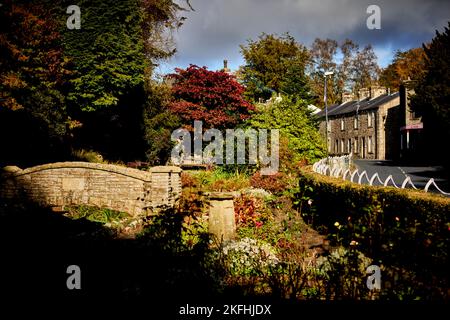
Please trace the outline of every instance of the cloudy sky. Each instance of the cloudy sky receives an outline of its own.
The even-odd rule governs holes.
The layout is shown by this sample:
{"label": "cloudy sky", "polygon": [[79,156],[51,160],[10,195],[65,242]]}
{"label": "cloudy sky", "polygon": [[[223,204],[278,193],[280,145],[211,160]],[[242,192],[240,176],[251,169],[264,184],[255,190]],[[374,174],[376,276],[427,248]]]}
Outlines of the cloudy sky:
{"label": "cloudy sky", "polygon": [[[350,38],[362,46],[369,43],[373,44],[381,66],[389,64],[395,51],[417,47],[433,38],[436,29],[443,30],[450,18],[450,1],[425,0],[227,0],[190,0],[195,11],[183,14],[187,17],[184,25],[174,34],[178,53],[169,61],[161,65],[159,72],[163,73],[172,71],[174,67],[187,67],[190,63],[205,66],[212,70],[222,68],[224,58],[229,60],[229,67],[234,70],[243,63],[239,45],[245,44],[247,39],[256,39],[261,32],[281,34],[288,31],[300,42],[309,46],[315,38],[330,38],[340,41],[346,38]],[[366,23],[368,17],[367,8],[371,4],[379,5],[381,12],[381,30],[368,30]]]}

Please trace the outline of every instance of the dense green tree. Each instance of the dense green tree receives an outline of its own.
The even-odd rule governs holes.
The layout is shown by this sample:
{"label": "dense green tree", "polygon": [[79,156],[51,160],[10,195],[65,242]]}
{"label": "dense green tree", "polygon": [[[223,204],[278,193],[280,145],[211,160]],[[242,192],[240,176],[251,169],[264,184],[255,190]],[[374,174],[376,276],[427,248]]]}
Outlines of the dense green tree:
{"label": "dense green tree", "polygon": [[299,99],[294,100],[290,97],[283,97],[282,102],[275,102],[265,105],[259,105],[258,109],[246,123],[249,126],[253,128],[272,129],[279,129],[281,137],[287,138],[289,142],[289,147],[294,153],[295,157],[292,161],[308,160],[311,163],[325,156],[325,145],[323,140],[317,129],[317,125],[311,115],[307,108],[307,101]]}
{"label": "dense green tree", "polygon": [[448,152],[443,152],[442,143],[450,139],[450,22],[443,32],[436,31],[436,35],[432,40],[430,44],[422,46],[426,55],[425,66],[426,72],[417,85],[415,89],[416,94],[412,99],[412,107],[418,114],[422,115],[424,124],[424,133],[426,136],[426,144],[429,148],[428,153],[441,161],[447,165],[450,163]]}
{"label": "dense green tree", "polygon": [[[75,30],[63,29],[65,56],[72,61],[74,75],[70,82],[72,86],[67,98],[75,107],[85,111],[94,111],[104,107],[117,105],[122,97],[133,91],[135,87],[143,86],[144,80],[144,71],[147,65],[144,53],[144,41],[141,29],[143,18],[138,0],[126,0],[122,1],[106,0],[82,0],[77,4],[81,9],[81,29]],[[66,1],[62,1],[63,8],[70,4]]]}
{"label": "dense green tree", "polygon": [[309,90],[305,73],[305,67],[309,59],[309,55],[307,49],[302,45],[296,42],[294,38],[288,33],[278,36],[264,33],[259,36],[258,40],[248,40],[247,45],[241,45],[241,52],[245,60],[245,65],[241,69],[239,73],[242,81],[246,87],[246,95],[252,100],[258,102],[259,98],[268,99],[274,92],[297,95],[302,98],[309,98]]}
{"label": "dense green tree", "polygon": [[180,26],[184,19],[178,12],[184,10],[179,3],[171,0],[127,0],[123,1],[101,0],[81,0],[76,3],[81,9],[81,29],[67,29],[66,22],[69,16],[66,10],[72,2],[68,0],[49,0],[17,1],[5,0],[0,11],[0,62],[2,71],[0,77],[0,105],[2,132],[10,133],[10,139],[2,139],[2,156],[8,155],[10,164],[15,162],[15,151],[11,147],[22,146],[30,152],[20,151],[23,155],[19,157],[43,162],[52,160],[40,153],[56,155],[55,149],[50,148],[55,142],[68,147],[94,149],[118,159],[134,158],[144,154],[144,135],[143,106],[146,99],[152,100],[154,91],[145,92],[145,82],[152,77],[153,68],[160,60],[170,57],[174,52],[174,45],[169,33]]}
{"label": "dense green tree", "polygon": [[166,163],[169,158],[171,149],[173,145],[171,141],[171,135],[173,131],[181,126],[181,122],[180,118],[169,110],[169,106],[173,101],[172,90],[170,84],[163,82],[149,81],[147,90],[148,96],[152,98],[147,100],[144,107],[144,128],[145,140],[147,145],[146,150],[146,157],[149,162],[154,165],[162,165]]}

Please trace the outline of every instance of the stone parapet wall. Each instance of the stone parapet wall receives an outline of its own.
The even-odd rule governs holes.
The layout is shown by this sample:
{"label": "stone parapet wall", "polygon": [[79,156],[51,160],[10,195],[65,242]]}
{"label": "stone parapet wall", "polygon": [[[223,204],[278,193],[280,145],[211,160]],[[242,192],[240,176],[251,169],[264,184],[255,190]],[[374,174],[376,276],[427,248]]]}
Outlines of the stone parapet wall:
{"label": "stone parapet wall", "polygon": [[157,207],[174,205],[181,194],[181,169],[177,167],[153,167],[148,172],[114,165],[80,162],[63,162],[42,165],[22,170],[17,167],[4,167],[0,174],[0,200],[5,199],[21,201],[30,201],[43,206],[60,207],[71,205],[85,205],[102,207],[125,212],[134,215],[150,212]]}

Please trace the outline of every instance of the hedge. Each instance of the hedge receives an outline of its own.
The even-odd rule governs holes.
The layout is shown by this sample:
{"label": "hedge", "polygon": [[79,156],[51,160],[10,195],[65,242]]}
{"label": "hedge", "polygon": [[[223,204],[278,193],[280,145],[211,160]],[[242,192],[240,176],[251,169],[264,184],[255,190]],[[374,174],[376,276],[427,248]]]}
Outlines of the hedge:
{"label": "hedge", "polygon": [[[442,297],[448,300],[449,292],[448,273],[450,269],[448,260],[450,231],[450,198],[421,191],[398,189],[391,187],[376,187],[360,185],[339,179],[313,173],[310,166],[302,170],[300,178],[300,195],[301,211],[305,221],[321,232],[328,235],[332,243],[347,246],[357,243],[356,248],[373,259],[373,263],[383,266],[388,273],[384,279],[395,289],[396,282],[406,281],[416,296],[428,298]],[[393,274],[389,280],[389,272]]]}

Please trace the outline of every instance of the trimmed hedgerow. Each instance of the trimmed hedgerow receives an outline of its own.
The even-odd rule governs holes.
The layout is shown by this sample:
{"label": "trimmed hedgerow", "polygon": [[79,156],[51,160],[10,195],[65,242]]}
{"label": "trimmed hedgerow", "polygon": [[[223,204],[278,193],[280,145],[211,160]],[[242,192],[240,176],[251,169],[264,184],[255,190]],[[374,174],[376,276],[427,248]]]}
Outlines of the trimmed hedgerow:
{"label": "trimmed hedgerow", "polygon": [[374,263],[385,267],[387,278],[386,286],[392,285],[391,292],[395,292],[395,281],[407,278],[413,280],[414,284],[409,284],[408,290],[413,291],[412,297],[431,298],[430,293],[448,299],[448,290],[449,286],[448,275],[449,265],[448,256],[450,248],[450,199],[443,196],[431,194],[420,191],[397,189],[390,187],[373,187],[360,185],[314,173],[308,168],[302,170],[300,177],[300,189],[299,202],[304,220],[323,233],[328,235],[332,242],[346,246],[355,246],[373,259]]}

